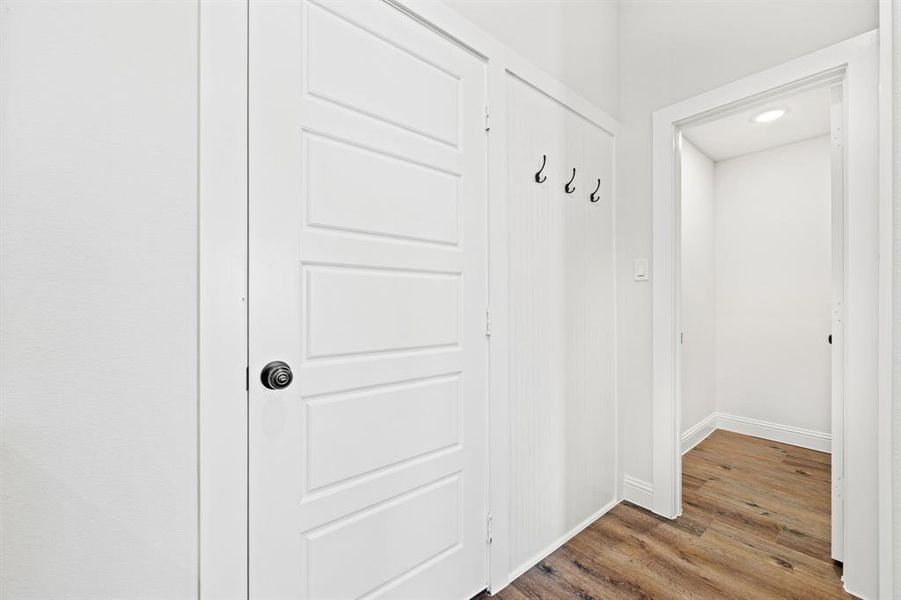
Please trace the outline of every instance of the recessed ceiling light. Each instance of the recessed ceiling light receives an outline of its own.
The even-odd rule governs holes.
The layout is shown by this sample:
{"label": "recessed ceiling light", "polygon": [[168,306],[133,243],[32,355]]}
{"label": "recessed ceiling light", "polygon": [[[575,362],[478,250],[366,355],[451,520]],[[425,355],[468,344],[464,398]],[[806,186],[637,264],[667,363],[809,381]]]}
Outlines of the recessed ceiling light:
{"label": "recessed ceiling light", "polygon": [[771,108],[762,111],[755,115],[752,119],[753,122],[758,123],[769,123],[784,117],[789,110],[785,108]]}

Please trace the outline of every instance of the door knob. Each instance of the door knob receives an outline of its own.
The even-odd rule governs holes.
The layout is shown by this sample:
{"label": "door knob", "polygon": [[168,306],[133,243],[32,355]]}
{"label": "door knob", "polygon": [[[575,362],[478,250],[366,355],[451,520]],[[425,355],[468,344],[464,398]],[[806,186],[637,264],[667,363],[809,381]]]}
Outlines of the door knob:
{"label": "door knob", "polygon": [[261,381],[266,388],[274,390],[283,389],[289,386],[293,380],[293,374],[291,368],[287,363],[280,361],[274,361],[267,364],[263,369],[261,375]]}

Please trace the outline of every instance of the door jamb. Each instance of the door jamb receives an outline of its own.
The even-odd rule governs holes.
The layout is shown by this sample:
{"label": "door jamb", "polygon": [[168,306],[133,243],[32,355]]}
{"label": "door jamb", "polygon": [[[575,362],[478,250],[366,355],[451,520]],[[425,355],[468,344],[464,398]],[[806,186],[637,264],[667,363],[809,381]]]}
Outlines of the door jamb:
{"label": "door jamb", "polygon": [[841,82],[830,86],[830,125],[831,243],[831,268],[832,295],[831,318],[832,328],[830,336],[831,350],[830,355],[831,367],[831,438],[830,442],[832,471],[831,533],[831,555],[834,560],[843,561],[845,532],[844,503],[844,428],[845,398],[844,389],[845,367],[845,339],[844,332],[845,310],[845,283],[846,231],[845,172],[847,168],[844,131],[845,111],[844,93],[846,84],[844,77]]}
{"label": "door jamb", "polygon": [[198,4],[198,251],[199,255],[198,286],[198,529],[197,533],[198,597],[231,598],[247,590],[247,494],[247,207],[247,32],[248,0],[200,0]]}
{"label": "door jamb", "polygon": [[878,413],[879,481],[878,504],[879,526],[879,598],[892,598],[894,580],[895,550],[893,540],[898,525],[893,510],[893,442],[893,430],[900,418],[893,406],[893,346],[897,344],[892,319],[895,282],[893,240],[894,212],[893,189],[895,185],[893,172],[894,119],[893,110],[894,78],[893,73],[894,15],[900,8],[891,0],[879,0],[879,155],[879,253],[880,257],[879,278],[879,391]]}
{"label": "door jamb", "polygon": [[[865,243],[868,235],[872,242],[877,233],[875,192],[877,181],[875,143],[868,144],[867,135],[875,136],[875,129],[858,115],[875,112],[876,89],[875,54],[877,31],[872,31],[653,112],[653,258],[652,313],[653,398],[652,402],[653,460],[653,512],[674,519],[681,513],[681,455],[680,451],[677,329],[678,323],[676,288],[678,249],[675,133],[678,127],[693,118],[744,104],[771,92],[843,68],[846,74],[845,101],[850,107],[846,131],[849,156],[845,199],[851,228],[845,247],[846,270],[850,266],[849,252],[855,262],[845,279],[846,303],[851,306],[846,317],[852,323],[853,337],[846,336],[846,363],[853,365],[846,369],[846,396],[857,398],[853,420],[846,420],[845,436],[854,438],[846,452],[847,474],[852,474],[860,485],[848,484],[858,496],[854,508],[846,509],[845,532],[853,532],[854,542],[845,541],[845,587],[863,598],[874,594],[866,593],[876,584],[876,544],[867,544],[865,540],[876,540],[879,527],[874,513],[867,515],[868,494],[871,490],[875,504],[877,444],[864,438],[874,438],[877,411],[876,370],[878,328],[891,326],[877,321],[877,246]],[[854,363],[847,363],[848,347],[856,350]],[[846,291],[857,288],[857,306]],[[849,527],[849,513],[853,516],[853,527]]]}

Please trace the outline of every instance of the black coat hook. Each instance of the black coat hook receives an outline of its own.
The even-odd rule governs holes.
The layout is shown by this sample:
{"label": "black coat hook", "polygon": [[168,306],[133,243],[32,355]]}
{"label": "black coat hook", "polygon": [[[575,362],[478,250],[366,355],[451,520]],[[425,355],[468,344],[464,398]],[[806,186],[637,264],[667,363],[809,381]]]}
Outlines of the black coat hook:
{"label": "black coat hook", "polygon": [[570,185],[574,180],[576,172],[576,168],[573,168],[573,171],[571,179],[565,184],[565,188],[564,188],[566,193],[569,194],[573,193],[575,191],[575,187],[574,187]]}
{"label": "black coat hook", "polygon": [[597,181],[597,187],[595,191],[591,193],[590,198],[590,202],[598,202],[600,199],[600,195],[598,195],[599,190],[601,185],[601,181],[599,178]]}
{"label": "black coat hook", "polygon": [[542,183],[546,180],[546,176],[542,177],[541,174],[546,164],[546,155],[543,155],[542,165],[538,172],[536,172],[534,178],[537,183]]}

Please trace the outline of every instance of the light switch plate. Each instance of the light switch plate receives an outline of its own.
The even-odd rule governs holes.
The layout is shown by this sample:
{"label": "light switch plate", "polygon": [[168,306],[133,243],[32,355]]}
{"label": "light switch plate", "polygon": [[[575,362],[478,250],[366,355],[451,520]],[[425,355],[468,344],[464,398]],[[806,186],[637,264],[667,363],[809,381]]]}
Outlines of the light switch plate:
{"label": "light switch plate", "polygon": [[649,263],[648,259],[635,259],[633,263],[633,275],[635,281],[649,281]]}

